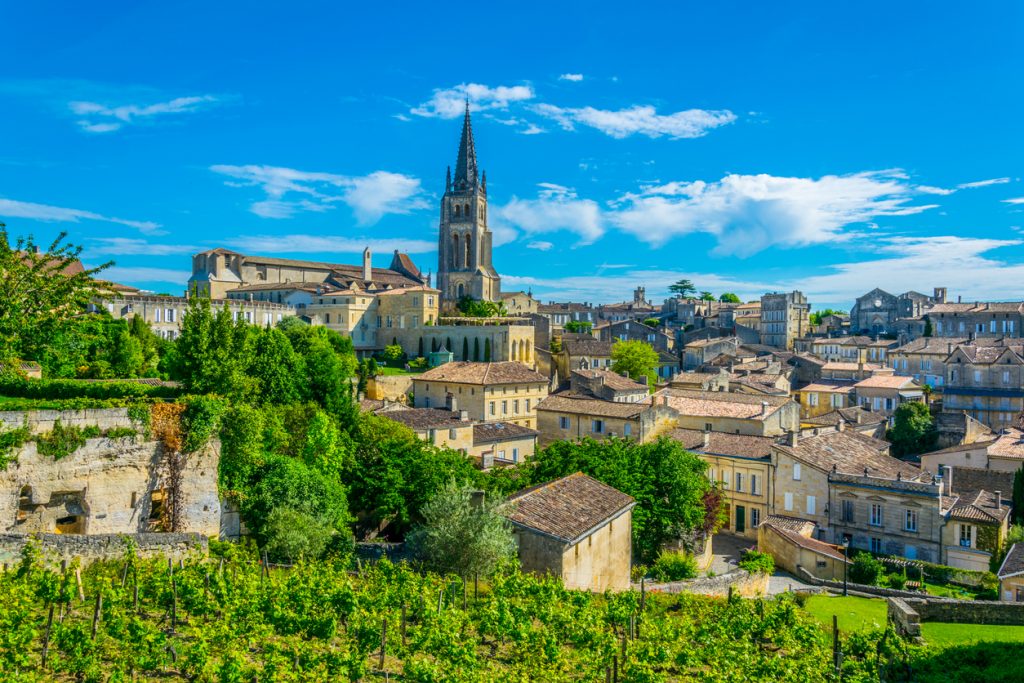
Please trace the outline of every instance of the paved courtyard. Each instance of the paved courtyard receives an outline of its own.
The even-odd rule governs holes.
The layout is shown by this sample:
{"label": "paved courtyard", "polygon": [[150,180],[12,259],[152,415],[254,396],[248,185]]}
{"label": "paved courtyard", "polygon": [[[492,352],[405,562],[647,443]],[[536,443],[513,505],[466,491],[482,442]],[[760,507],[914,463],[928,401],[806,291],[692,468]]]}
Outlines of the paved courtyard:
{"label": "paved courtyard", "polygon": [[[717,574],[722,574],[736,568],[738,562],[743,551],[756,546],[756,542],[752,539],[726,533],[719,533],[712,538],[712,548],[713,558],[710,570]],[[773,576],[769,578],[768,594],[772,595],[798,589],[811,588],[808,584],[802,583],[786,572],[777,571]]]}

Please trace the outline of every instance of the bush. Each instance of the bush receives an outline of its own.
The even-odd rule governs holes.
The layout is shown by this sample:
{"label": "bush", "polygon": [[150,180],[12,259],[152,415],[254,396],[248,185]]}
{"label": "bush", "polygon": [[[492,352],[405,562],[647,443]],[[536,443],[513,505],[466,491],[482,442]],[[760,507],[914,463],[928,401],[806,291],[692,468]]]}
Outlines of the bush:
{"label": "bush", "polygon": [[422,357],[417,358],[413,359],[408,362],[409,367],[413,370],[425,370],[428,366],[428,362],[426,358]]}
{"label": "bush", "polygon": [[114,427],[107,430],[104,436],[109,439],[116,439],[123,438],[134,437],[138,434],[134,429],[127,427]]}
{"label": "bush", "polygon": [[85,444],[86,438],[77,426],[64,426],[58,418],[51,431],[36,437],[37,447],[40,454],[48,456],[58,460],[72,453]]}
{"label": "bush", "polygon": [[905,572],[890,574],[887,578],[889,587],[894,589],[901,590],[905,588],[908,578]]}
{"label": "bush", "polygon": [[773,574],[775,570],[774,558],[770,554],[747,549],[742,555],[738,565],[741,568],[751,573]]}
{"label": "bush", "polygon": [[379,357],[388,365],[394,367],[400,366],[406,355],[400,345],[387,345]]}
{"label": "bush", "polygon": [[0,380],[0,395],[10,397],[32,399],[58,400],[87,398],[94,399],[157,398],[177,398],[183,392],[180,388],[172,386],[151,385],[125,381],[93,382],[70,379],[28,379],[5,374]]}
{"label": "bush", "polygon": [[275,507],[267,519],[264,533],[266,537],[266,550],[271,559],[293,562],[299,559],[314,560],[323,555],[333,531],[319,520],[308,514],[286,507]]}
{"label": "bush", "polygon": [[851,582],[867,585],[878,585],[879,582],[884,572],[884,565],[878,560],[868,553],[864,552],[860,552],[855,556],[853,564],[849,569],[849,578]]}
{"label": "bush", "polygon": [[677,581],[696,577],[698,568],[694,557],[682,552],[663,550],[658,556],[651,569],[652,576],[659,582]]}

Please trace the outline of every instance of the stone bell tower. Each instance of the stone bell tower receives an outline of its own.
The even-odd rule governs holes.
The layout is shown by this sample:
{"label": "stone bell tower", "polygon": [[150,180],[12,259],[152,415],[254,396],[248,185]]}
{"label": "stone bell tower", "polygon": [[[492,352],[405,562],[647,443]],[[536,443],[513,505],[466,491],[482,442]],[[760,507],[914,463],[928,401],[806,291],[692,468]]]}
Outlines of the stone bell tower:
{"label": "stone bell tower", "polygon": [[465,296],[480,300],[497,301],[500,293],[500,278],[492,265],[492,233],[487,227],[486,172],[479,178],[468,100],[467,102],[454,179],[448,167],[445,192],[442,199],[438,248],[439,260],[436,286],[442,293],[443,300],[456,302]]}

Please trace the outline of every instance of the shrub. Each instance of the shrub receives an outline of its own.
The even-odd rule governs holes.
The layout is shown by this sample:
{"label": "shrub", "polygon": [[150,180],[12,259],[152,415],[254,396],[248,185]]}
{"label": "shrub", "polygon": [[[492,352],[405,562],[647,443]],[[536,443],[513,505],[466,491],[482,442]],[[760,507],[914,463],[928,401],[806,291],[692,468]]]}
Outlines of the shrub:
{"label": "shrub", "polygon": [[851,582],[867,585],[877,585],[879,582],[884,572],[884,565],[878,560],[868,553],[864,552],[860,552],[855,556],[853,564],[849,569],[849,578]]}
{"label": "shrub", "polygon": [[151,385],[126,381],[93,382],[73,379],[28,379],[7,374],[0,378],[0,395],[19,398],[57,400],[86,398],[92,399],[159,398],[175,398],[181,395],[182,390],[176,386]]}
{"label": "shrub", "polygon": [[393,344],[385,347],[380,357],[387,365],[396,366],[400,365],[405,358],[405,354],[400,345]]}
{"label": "shrub", "polygon": [[887,580],[890,588],[901,590],[905,588],[908,578],[904,572],[902,573],[897,573],[889,575]]}
{"label": "shrub", "polygon": [[318,558],[324,553],[332,534],[332,530],[319,520],[308,514],[285,507],[275,507],[267,518],[265,530],[266,542],[265,547],[270,558],[292,562],[299,559],[313,560]]}
{"label": "shrub", "polygon": [[102,431],[98,425],[87,425],[81,429],[81,433],[82,437],[86,439],[93,438],[97,438],[102,435]]}
{"label": "shrub", "polygon": [[410,360],[408,364],[411,370],[425,370],[428,366],[428,362],[426,358],[422,357],[417,357],[417,358]]}
{"label": "shrub", "polygon": [[109,439],[116,439],[123,438],[134,437],[138,434],[134,429],[127,427],[114,427],[107,430],[104,436],[105,436]]}
{"label": "shrub", "polygon": [[37,447],[40,454],[52,457],[56,460],[60,459],[72,453],[85,444],[85,437],[80,429],[76,426],[64,426],[58,418],[52,430],[36,437]]}
{"label": "shrub", "polygon": [[693,578],[697,575],[697,563],[694,557],[682,552],[663,550],[659,554],[651,569],[651,574],[656,580],[661,582],[676,581]]}
{"label": "shrub", "polygon": [[751,550],[745,550],[737,566],[751,573],[773,574],[775,570],[774,558],[770,554]]}

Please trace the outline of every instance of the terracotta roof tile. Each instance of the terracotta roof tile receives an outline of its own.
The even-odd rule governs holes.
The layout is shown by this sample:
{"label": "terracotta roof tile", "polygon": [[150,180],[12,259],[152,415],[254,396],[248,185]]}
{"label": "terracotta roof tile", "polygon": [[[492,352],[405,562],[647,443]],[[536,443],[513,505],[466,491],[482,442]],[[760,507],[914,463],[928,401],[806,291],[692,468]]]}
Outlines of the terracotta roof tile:
{"label": "terracotta roof tile", "polygon": [[888,375],[876,375],[862,380],[855,384],[855,388],[903,389],[908,390],[922,388],[911,377]]}
{"label": "terracotta roof tile", "polygon": [[870,476],[895,479],[898,473],[905,480],[918,480],[926,476],[919,468],[887,455],[889,443],[859,433],[854,430],[847,429],[841,432],[831,431],[812,436],[800,436],[795,447],[784,444],[777,444],[773,447],[790,454],[802,461],[828,473],[835,466],[837,472],[850,475],[862,475],[866,467]]}
{"label": "terracotta roof tile", "polygon": [[482,385],[530,383],[540,383],[547,384],[547,378],[523,364],[515,361],[507,361],[486,363],[482,362],[457,361],[443,364],[414,377],[413,382],[447,382]]}
{"label": "terracotta roof tile", "polygon": [[509,498],[511,509],[507,516],[514,525],[550,536],[569,544],[574,543],[610,519],[633,507],[636,503],[632,497],[594,479],[578,472],[566,477],[518,492]]}
{"label": "terracotta roof tile", "polygon": [[442,428],[446,429],[472,426],[472,421],[461,421],[459,412],[433,408],[409,408],[407,409],[382,412],[382,416],[405,425],[416,431]]}
{"label": "terracotta roof tile", "polygon": [[1000,579],[1006,578],[1024,573],[1024,543],[1014,543],[1008,552],[997,574]]}
{"label": "terracotta roof tile", "polygon": [[539,413],[544,411],[603,417],[613,417],[625,419],[635,418],[652,407],[647,401],[635,402],[617,402],[604,400],[593,397],[570,392],[561,392],[550,395],[537,404],[536,408]]}
{"label": "terracotta roof tile", "polygon": [[773,524],[766,522],[776,533],[798,546],[843,562],[850,563],[836,546],[811,538],[803,536],[796,532],[786,529],[780,528]]}
{"label": "terracotta roof tile", "polygon": [[654,399],[667,397],[669,405],[683,415],[692,416],[733,417],[745,419],[762,419],[762,402],[768,403],[767,415],[771,415],[781,407],[792,401],[787,397],[764,395],[758,396],[735,393],[698,391],[694,390],[676,389],[670,387],[656,392]]}
{"label": "terracotta roof tile", "polygon": [[[766,437],[732,434],[720,432],[704,432],[700,430],[686,429],[675,429],[669,433],[668,437],[684,446],[687,450],[714,455],[734,456],[750,458],[767,458],[771,452],[771,446],[774,441],[771,437]],[[705,433],[708,438],[708,446],[704,446]]]}
{"label": "terracotta roof tile", "polygon": [[477,423],[473,428],[474,444],[489,443],[537,437],[539,433],[535,430],[508,422]]}

